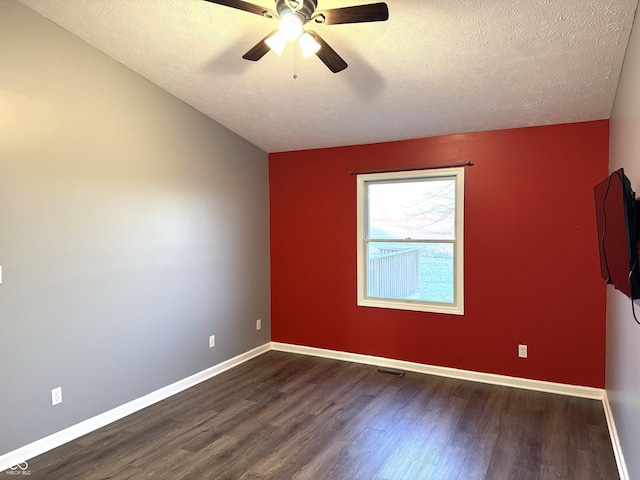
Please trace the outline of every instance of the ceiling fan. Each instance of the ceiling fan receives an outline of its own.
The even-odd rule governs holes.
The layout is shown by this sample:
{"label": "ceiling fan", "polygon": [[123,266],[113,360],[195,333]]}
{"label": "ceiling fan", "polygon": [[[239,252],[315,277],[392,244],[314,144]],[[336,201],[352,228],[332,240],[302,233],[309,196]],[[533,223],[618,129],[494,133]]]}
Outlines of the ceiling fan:
{"label": "ceiling fan", "polygon": [[347,68],[347,63],[314,31],[305,29],[306,24],[327,25],[382,21],[386,21],[389,16],[387,4],[383,2],[363,5],[337,8],[325,10],[317,10],[317,0],[275,0],[275,11],[264,7],[240,0],[204,0],[212,3],[234,8],[265,17],[269,19],[280,19],[279,29],[273,31],[243,55],[244,60],[259,61],[269,50],[273,50],[280,55],[289,40],[298,40],[304,58],[315,53],[332,72],[337,73]]}

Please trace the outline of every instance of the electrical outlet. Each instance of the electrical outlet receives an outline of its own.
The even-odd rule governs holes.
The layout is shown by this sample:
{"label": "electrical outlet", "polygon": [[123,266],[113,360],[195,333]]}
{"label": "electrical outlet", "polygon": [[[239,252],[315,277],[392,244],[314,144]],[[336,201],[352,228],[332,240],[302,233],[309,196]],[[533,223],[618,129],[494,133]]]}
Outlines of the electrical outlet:
{"label": "electrical outlet", "polygon": [[52,406],[62,403],[62,391],[61,387],[58,387],[51,390],[51,394]]}
{"label": "electrical outlet", "polygon": [[211,335],[209,338],[209,348],[213,348],[215,345],[215,335]]}
{"label": "electrical outlet", "polygon": [[261,330],[261,319],[258,319],[256,322],[256,330]]}
{"label": "electrical outlet", "polygon": [[518,356],[521,358],[527,358],[528,354],[527,347],[527,345],[523,344],[519,344],[518,347]]}

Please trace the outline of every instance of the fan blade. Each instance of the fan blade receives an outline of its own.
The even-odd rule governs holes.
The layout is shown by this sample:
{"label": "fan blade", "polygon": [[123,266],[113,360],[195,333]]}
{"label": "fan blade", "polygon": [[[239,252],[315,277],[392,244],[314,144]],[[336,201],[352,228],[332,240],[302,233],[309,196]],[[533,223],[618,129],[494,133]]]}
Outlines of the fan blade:
{"label": "fan blade", "polygon": [[237,9],[269,18],[277,18],[277,13],[267,8],[263,7],[240,0],[204,0],[204,1]]}
{"label": "fan blade", "polygon": [[320,59],[333,73],[337,73],[347,68],[347,64],[315,31],[308,31],[321,46],[320,50],[316,54]]}
{"label": "fan blade", "polygon": [[260,60],[270,49],[270,48],[265,42],[267,39],[278,32],[278,30],[274,30],[253,47],[249,51],[243,55],[243,58],[247,60],[256,61]]}
{"label": "fan blade", "polygon": [[315,12],[312,18],[316,23],[329,25],[336,24],[385,21],[389,18],[389,12],[386,3],[381,2],[372,4],[339,8],[320,11]]}

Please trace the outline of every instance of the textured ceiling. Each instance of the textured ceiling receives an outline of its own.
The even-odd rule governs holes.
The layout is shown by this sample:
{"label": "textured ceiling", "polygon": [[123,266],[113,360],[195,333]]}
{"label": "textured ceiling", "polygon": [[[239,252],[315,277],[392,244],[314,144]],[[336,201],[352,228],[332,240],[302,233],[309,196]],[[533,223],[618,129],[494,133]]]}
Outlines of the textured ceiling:
{"label": "textured ceiling", "polygon": [[[273,152],[379,142],[456,133],[609,118],[638,0],[387,0],[390,18],[387,22],[317,26],[313,27],[345,60],[350,66],[338,74],[331,73],[317,57],[295,59],[293,47],[279,57],[271,51],[257,63],[241,59],[243,54],[277,26],[277,22],[250,13],[197,0],[19,0],[30,7],[266,151]],[[366,4],[366,0],[318,0],[319,9]],[[255,0],[256,4],[274,9],[274,0]]]}

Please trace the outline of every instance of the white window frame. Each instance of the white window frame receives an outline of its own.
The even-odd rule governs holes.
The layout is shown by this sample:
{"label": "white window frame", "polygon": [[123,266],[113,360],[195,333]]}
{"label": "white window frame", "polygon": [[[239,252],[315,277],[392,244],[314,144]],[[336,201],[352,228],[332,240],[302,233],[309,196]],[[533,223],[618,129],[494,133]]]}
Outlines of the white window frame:
{"label": "white window frame", "polygon": [[[464,168],[444,168],[435,169],[381,173],[363,174],[357,175],[357,305],[362,306],[459,315],[464,315],[464,172]],[[398,181],[422,178],[432,179],[441,177],[455,178],[456,182],[456,202],[455,233],[453,242],[454,256],[454,300],[452,304],[399,299],[391,299],[366,296],[366,277],[367,273],[366,252],[367,245],[365,236],[367,219],[365,211],[367,203],[365,199],[366,183],[384,181]]]}

